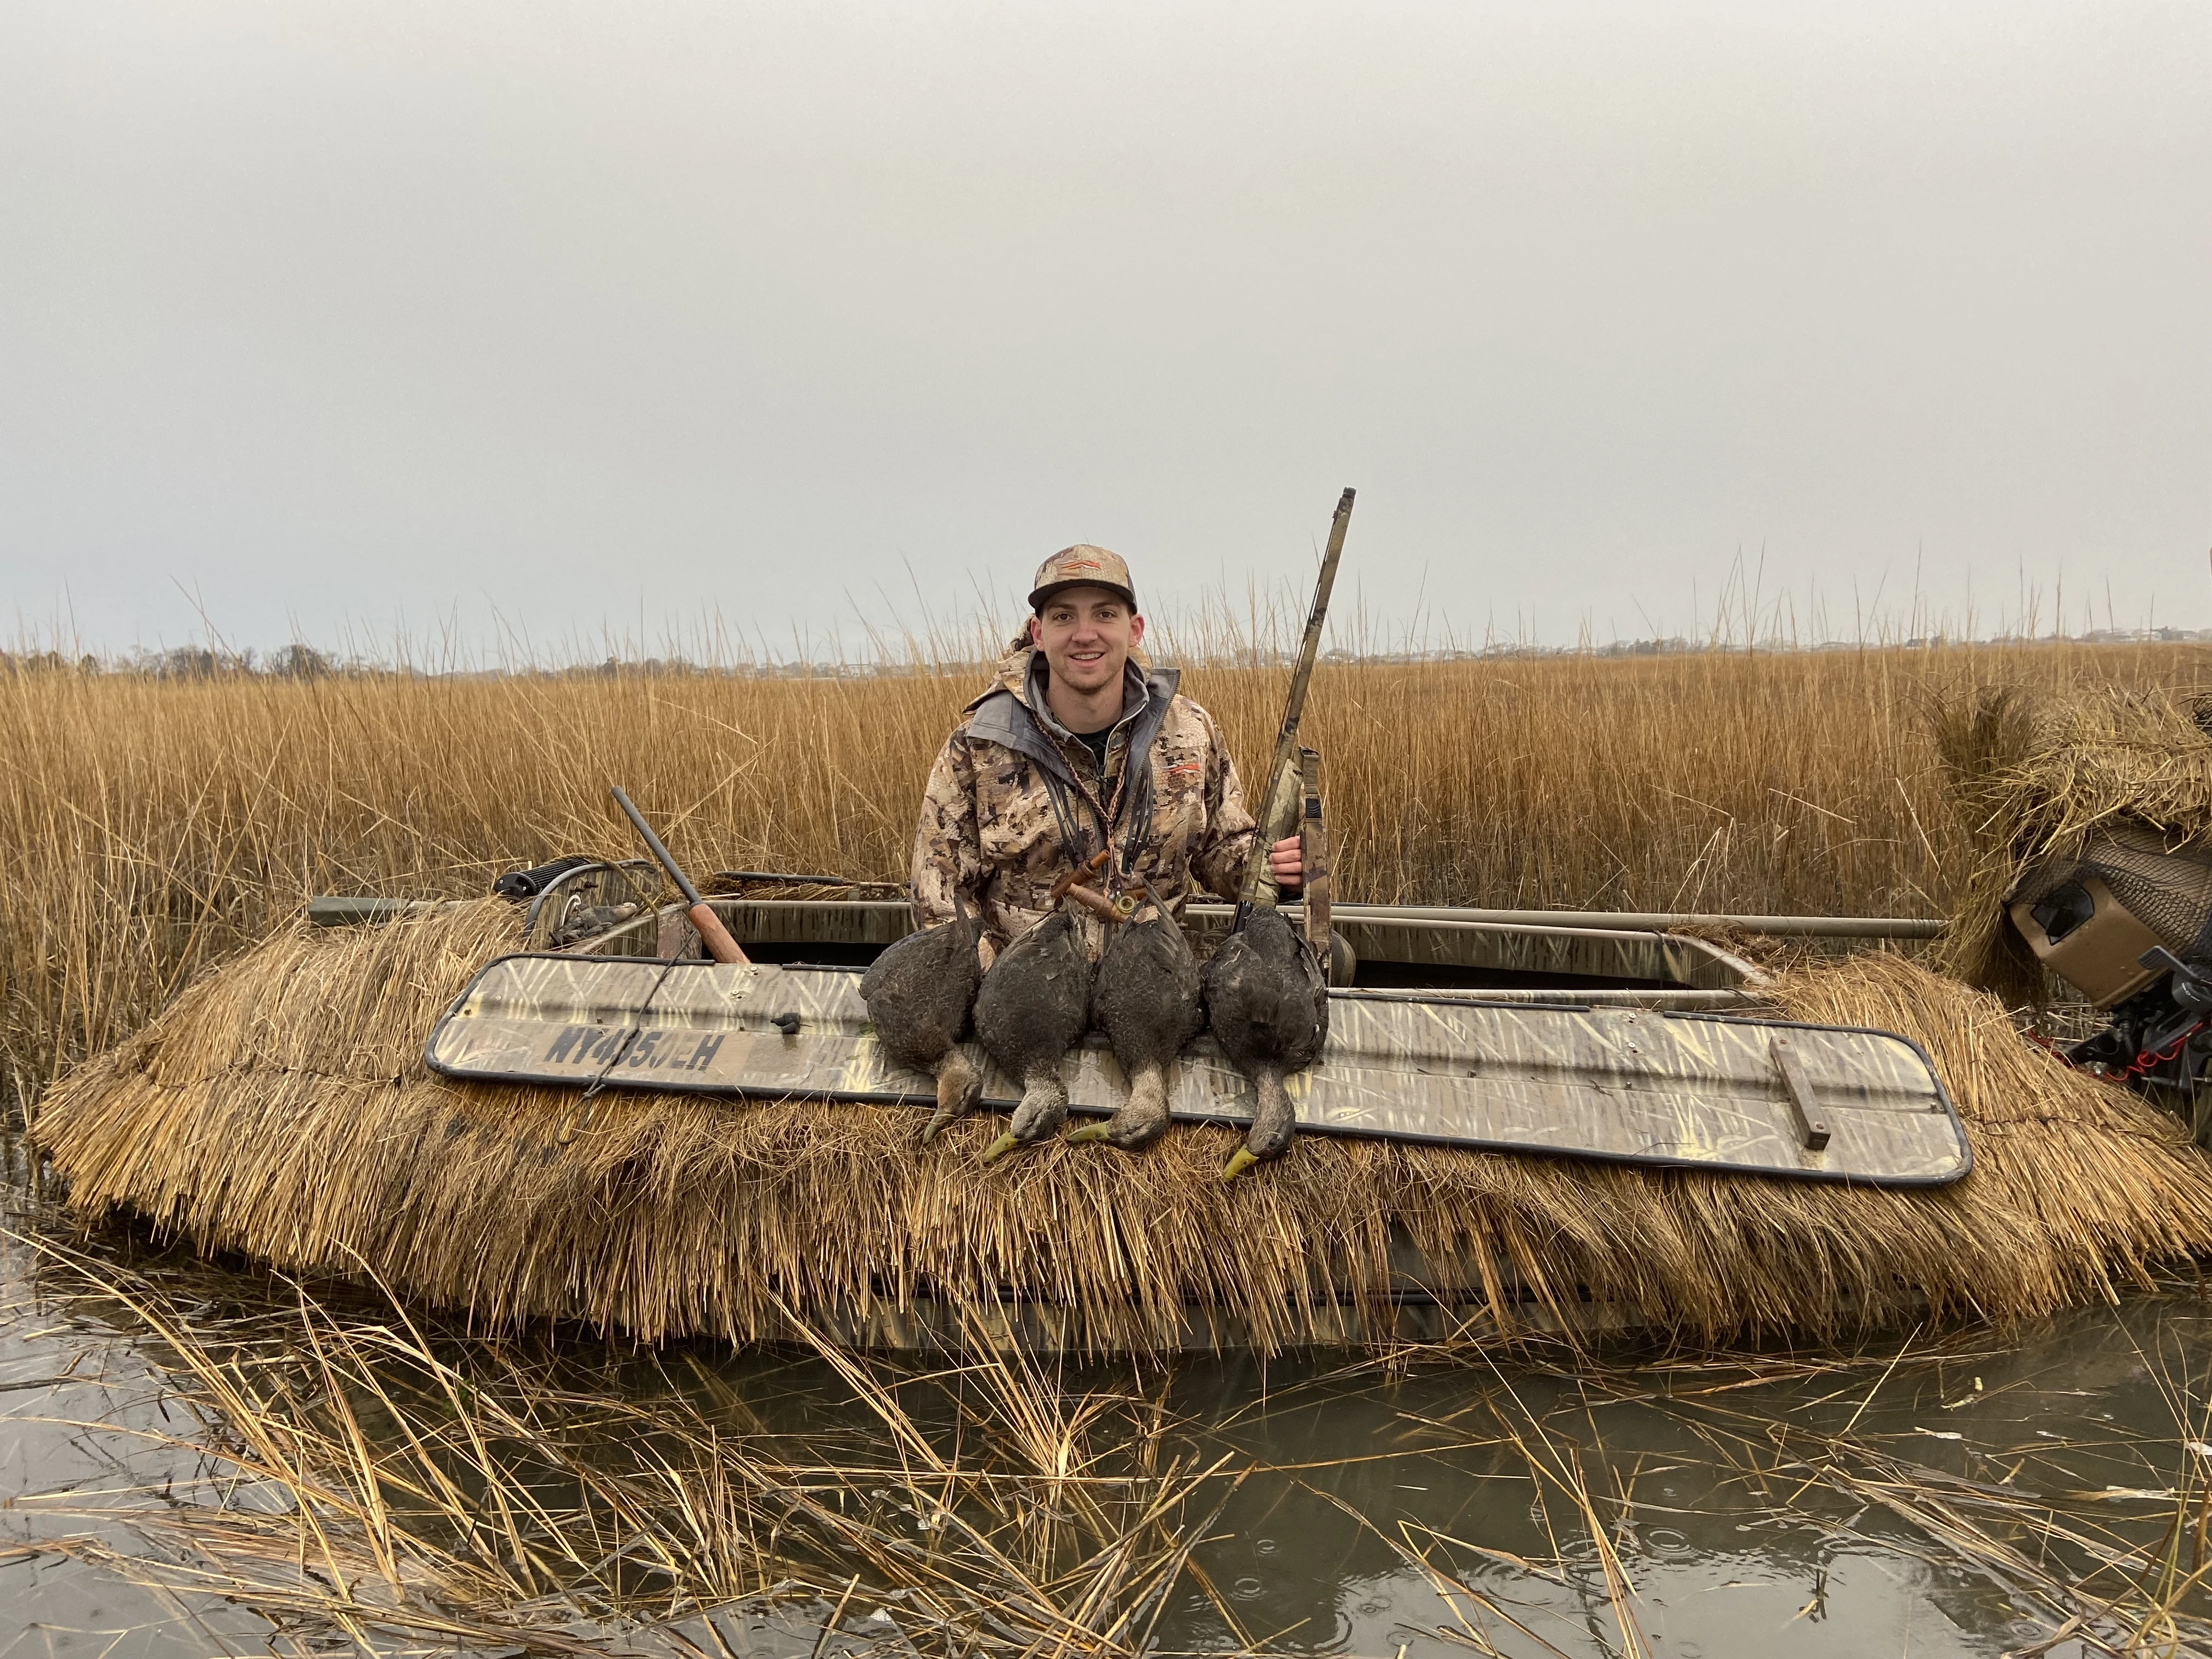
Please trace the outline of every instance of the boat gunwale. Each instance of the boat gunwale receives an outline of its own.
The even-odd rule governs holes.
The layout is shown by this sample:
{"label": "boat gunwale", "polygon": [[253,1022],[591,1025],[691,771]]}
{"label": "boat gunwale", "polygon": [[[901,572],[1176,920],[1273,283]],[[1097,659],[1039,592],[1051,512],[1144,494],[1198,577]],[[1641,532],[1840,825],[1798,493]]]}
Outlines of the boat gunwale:
{"label": "boat gunwale", "polygon": [[[1780,1030],[1844,1033],[1882,1038],[1905,1046],[1924,1067],[1937,1104],[1954,1134],[1960,1154],[1956,1167],[1936,1175],[1870,1176],[1849,1171],[1753,1167],[1651,1153],[1625,1154],[1586,1148],[1563,1149],[1433,1136],[1368,1126],[1352,1127],[1302,1121],[1299,1132],[1343,1139],[1457,1149],[1508,1158],[1529,1158],[1881,1189],[1906,1190],[1946,1187],[1966,1177],[1974,1167],[1973,1146],[1947,1087],[1925,1047],[1906,1034],[1872,1028],[1686,1010],[1654,1011],[1668,1019]],[[476,992],[484,977],[507,963],[520,960],[574,961],[581,954],[599,961],[666,969],[682,966],[712,971],[743,966],[659,957],[619,956],[571,950],[507,952],[483,965],[433,1025],[423,1048],[424,1063],[434,1073],[457,1082],[552,1087],[542,1075],[501,1071],[456,1071],[440,1062],[434,1052],[437,1036]],[[627,1078],[615,1075],[613,1060],[596,1079],[576,1079],[574,1086],[592,1094],[602,1091],[687,1095],[709,1099],[793,1098],[934,1109],[934,1094],[899,1091],[807,1090],[779,1095],[706,1085],[672,1087],[665,1078]],[[864,969],[832,964],[752,964],[783,972],[839,973],[858,978]],[[1249,1118],[1206,1115],[1177,1117],[1177,1121],[1241,1128]],[[1536,1012],[1527,1002],[1455,999],[1455,1006],[1492,1006],[1506,1012]],[[1560,1002],[1539,1006],[1546,1012],[1590,1012],[1590,1005]],[[1072,1109],[1088,1115],[1108,1116],[1111,1110],[1078,1104]],[[1084,1044],[1104,1047],[1103,1036],[1087,1031]],[[1330,990],[1331,998],[1357,998],[1357,990]]]}

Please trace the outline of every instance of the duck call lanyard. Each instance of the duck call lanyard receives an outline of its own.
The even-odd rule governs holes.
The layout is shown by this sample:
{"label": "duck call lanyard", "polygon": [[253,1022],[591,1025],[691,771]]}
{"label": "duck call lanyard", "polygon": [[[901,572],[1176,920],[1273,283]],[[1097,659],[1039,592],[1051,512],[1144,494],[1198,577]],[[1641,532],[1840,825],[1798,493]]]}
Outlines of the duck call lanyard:
{"label": "duck call lanyard", "polygon": [[[1080,791],[1083,801],[1097,824],[1103,842],[1109,850],[1113,844],[1112,822],[1119,811],[1127,806],[1129,823],[1118,869],[1108,872],[1108,891],[1121,872],[1132,869],[1140,848],[1146,817],[1143,797],[1148,795],[1149,764],[1145,765],[1145,780],[1133,790],[1130,783],[1139,761],[1125,749],[1123,769],[1111,805],[1103,809],[1092,792]],[[1088,836],[1079,832],[1068,797],[1068,784],[1048,771],[1040,769],[1062,842],[1073,869],[1081,871],[1092,854]]]}

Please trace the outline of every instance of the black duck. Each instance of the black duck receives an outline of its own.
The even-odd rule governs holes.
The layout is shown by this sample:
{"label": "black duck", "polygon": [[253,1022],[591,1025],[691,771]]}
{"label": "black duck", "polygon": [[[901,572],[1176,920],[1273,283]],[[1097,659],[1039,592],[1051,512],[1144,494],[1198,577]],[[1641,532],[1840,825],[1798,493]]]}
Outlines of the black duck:
{"label": "black duck", "polygon": [[901,939],[880,954],[861,978],[860,991],[884,1050],[900,1064],[932,1074],[937,1080],[937,1105],[921,1133],[925,1142],[933,1139],[947,1124],[974,1109],[983,1082],[978,1069],[956,1045],[983,978],[977,951],[980,928],[955,895],[956,920]]}
{"label": "black duck", "polygon": [[1008,1128],[981,1155],[986,1164],[1056,1132],[1067,1116],[1068,1094],[1060,1066],[1067,1051],[1080,1041],[1088,1023],[1091,975],[1078,922],[1066,908],[1056,908],[1001,951],[983,979],[974,1008],[976,1035],[996,1064],[1023,1085],[1024,1093]]}
{"label": "black duck", "polygon": [[1328,1018],[1327,987],[1311,953],[1278,910],[1261,908],[1212,956],[1202,974],[1206,1012],[1215,1041],[1255,1087],[1255,1114],[1245,1143],[1224,1167],[1222,1179],[1231,1179],[1255,1163],[1279,1156],[1289,1148],[1295,1132],[1295,1114],[1283,1083],[1285,1075],[1314,1063],[1325,1044]]}
{"label": "black duck", "polygon": [[1092,994],[1092,1022],[1105,1032],[1130,1087],[1129,1098],[1109,1121],[1078,1128],[1066,1138],[1071,1141],[1105,1140],[1132,1152],[1156,1139],[1170,1124],[1166,1067],[1196,1035],[1204,1022],[1200,969],[1178,924],[1146,889],[1152,916],[1122,925],[1109,940],[1097,971]]}

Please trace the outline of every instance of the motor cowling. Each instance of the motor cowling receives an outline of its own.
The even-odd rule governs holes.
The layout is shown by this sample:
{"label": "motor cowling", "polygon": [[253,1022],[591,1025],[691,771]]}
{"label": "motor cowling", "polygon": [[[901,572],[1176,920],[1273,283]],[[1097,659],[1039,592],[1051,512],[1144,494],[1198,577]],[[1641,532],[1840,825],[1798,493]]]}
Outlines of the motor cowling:
{"label": "motor cowling", "polygon": [[2201,842],[2175,844],[2148,824],[2123,822],[2094,831],[2077,859],[2048,860],[2028,870],[2006,897],[2012,923],[2042,964],[2102,1010],[2118,1005],[2172,972],[2171,962],[2212,963],[2212,939],[2206,937],[2212,917],[2212,847]]}
{"label": "motor cowling", "polygon": [[2093,833],[2078,859],[2049,861],[2027,872],[2006,898],[2010,921],[2044,966],[2081,992],[2110,1021],[2104,1029],[2063,1050],[2070,1063],[2093,1068],[2162,1103],[2181,1117],[2201,1144],[2212,1140],[2212,848],[2202,842],[2174,844],[2148,825],[2121,822]]}

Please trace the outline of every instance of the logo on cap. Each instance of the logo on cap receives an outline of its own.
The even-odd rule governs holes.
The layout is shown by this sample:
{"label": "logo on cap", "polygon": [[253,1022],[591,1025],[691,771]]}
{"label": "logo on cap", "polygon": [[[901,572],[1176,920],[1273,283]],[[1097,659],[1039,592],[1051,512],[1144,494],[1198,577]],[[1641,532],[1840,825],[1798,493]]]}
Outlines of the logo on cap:
{"label": "logo on cap", "polygon": [[1034,609],[1051,592],[1065,587],[1094,585],[1116,589],[1133,607],[1136,597],[1126,562],[1109,549],[1080,543],[1054,551],[1038,568],[1029,599]]}

